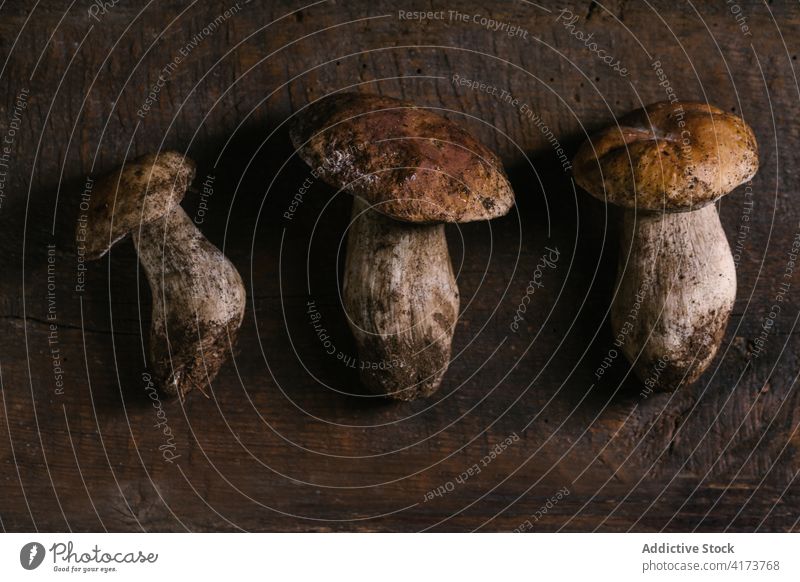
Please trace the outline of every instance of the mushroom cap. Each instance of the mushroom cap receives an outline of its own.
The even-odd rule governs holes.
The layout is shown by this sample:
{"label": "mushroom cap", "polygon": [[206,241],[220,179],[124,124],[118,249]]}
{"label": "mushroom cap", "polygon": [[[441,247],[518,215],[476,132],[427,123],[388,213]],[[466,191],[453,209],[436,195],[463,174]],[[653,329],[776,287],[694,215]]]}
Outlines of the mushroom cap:
{"label": "mushroom cap", "polygon": [[575,181],[596,198],[627,208],[636,208],[640,210],[672,212],[694,210],[713,202],[753,177],[759,167],[757,143],[752,129],[740,118],[708,104],[693,102],[660,102],[630,113],[619,120],[617,125],[604,129],[582,144],[573,162]]}
{"label": "mushroom cap", "polygon": [[[195,175],[195,163],[182,154],[172,151],[163,151],[138,158],[124,165],[119,169],[98,179],[92,190],[85,226],[85,254],[89,260],[99,259],[118,241],[140,226],[163,217],[182,200],[188,187]],[[79,224],[77,236],[80,240],[82,225]]]}
{"label": "mushroom cap", "polygon": [[465,222],[490,219],[505,215],[514,204],[514,194],[497,156],[457,124],[428,110],[393,98],[354,93],[341,93],[326,97],[312,104],[297,116],[290,130],[290,137],[301,158],[328,184],[364,198],[379,212],[397,220],[419,223],[444,222]]}

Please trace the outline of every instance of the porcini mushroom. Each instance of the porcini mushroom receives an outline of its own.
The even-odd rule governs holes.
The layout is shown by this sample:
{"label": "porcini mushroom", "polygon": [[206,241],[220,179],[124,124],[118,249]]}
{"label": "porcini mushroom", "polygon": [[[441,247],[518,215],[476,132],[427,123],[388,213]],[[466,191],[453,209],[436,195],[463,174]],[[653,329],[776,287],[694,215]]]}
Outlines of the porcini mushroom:
{"label": "porcini mushroom", "polygon": [[693,383],[709,365],[720,346],[737,291],[735,265],[714,202],[754,176],[758,168],[758,149],[753,131],[742,119],[705,103],[661,103],[633,112],[585,142],[576,155],[573,166],[576,182],[595,197],[623,208],[622,247],[618,268],[616,290],[611,310],[611,327],[640,380],[657,379],[658,390],[670,390]]}
{"label": "porcini mushroom", "polygon": [[360,355],[362,381],[372,392],[407,401],[432,394],[439,386],[450,361],[452,339],[459,311],[459,296],[445,236],[444,223],[486,220],[504,215],[513,205],[515,197],[497,157],[458,125],[430,111],[399,100],[372,95],[347,93],[331,95],[312,104],[296,118],[289,134],[300,156],[329,184],[355,195],[348,241],[343,287],[344,304]]}
{"label": "porcini mushroom", "polygon": [[194,163],[179,153],[166,151],[139,158],[97,181],[93,190],[84,233],[86,256],[91,260],[100,258],[119,240],[130,234],[149,283],[153,303],[149,345],[149,365],[162,390],[169,395],[183,396],[194,388],[201,390],[216,376],[234,342],[243,318],[246,297],[243,282],[237,270],[224,254],[205,238],[179,204],[195,174]]}

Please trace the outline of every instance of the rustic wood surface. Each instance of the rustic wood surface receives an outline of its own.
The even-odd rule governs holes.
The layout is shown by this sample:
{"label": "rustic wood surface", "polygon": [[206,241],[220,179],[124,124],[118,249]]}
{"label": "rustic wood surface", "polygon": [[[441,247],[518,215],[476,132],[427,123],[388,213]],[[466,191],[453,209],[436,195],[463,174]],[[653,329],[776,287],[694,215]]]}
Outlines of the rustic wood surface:
{"label": "rustic wood surface", "polygon": [[[800,390],[799,277],[790,272],[792,244],[800,229],[800,126],[797,122],[800,7],[794,2],[571,2],[309,2],[120,2],[114,6],[62,0],[37,3],[6,1],[0,7],[0,139],[4,140],[0,216],[0,525],[5,531],[415,530],[546,531],[787,531],[800,528]],[[502,156],[517,194],[518,206],[504,219],[447,230],[463,302],[451,366],[440,392],[428,400],[401,405],[367,397],[346,359],[355,353],[338,292],[350,200],[313,179],[301,202],[291,203],[310,173],[289,146],[287,120],[310,101],[345,87],[399,97],[445,111]],[[761,169],[754,181],[722,200],[718,210],[738,263],[738,296],[721,352],[697,385],[673,394],[645,394],[620,356],[596,378],[613,345],[607,319],[617,259],[619,214],[575,188],[552,139],[571,157],[586,135],[632,109],[667,98],[669,88],[682,100],[705,100],[743,116],[754,128],[761,147]],[[198,176],[184,206],[210,240],[225,250],[242,274],[250,297],[234,360],[225,366],[205,397],[196,393],[182,402],[151,399],[144,358],[150,309],[150,294],[129,241],[87,268],[83,290],[73,237],[87,178],[161,147],[182,150],[198,162]],[[532,277],[542,281],[517,332],[509,327]],[[329,356],[308,318],[309,300],[320,314],[335,353]],[[443,19],[405,20],[398,11],[443,11]],[[547,247],[558,250],[556,263],[534,272]],[[472,89],[459,78],[488,85]]]}

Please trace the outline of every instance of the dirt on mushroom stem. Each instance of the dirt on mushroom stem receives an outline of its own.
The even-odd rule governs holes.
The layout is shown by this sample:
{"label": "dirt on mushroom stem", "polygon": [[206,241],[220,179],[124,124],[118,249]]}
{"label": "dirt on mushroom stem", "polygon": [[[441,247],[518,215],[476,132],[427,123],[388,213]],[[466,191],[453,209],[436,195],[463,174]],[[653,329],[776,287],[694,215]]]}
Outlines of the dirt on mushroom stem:
{"label": "dirt on mushroom stem", "polygon": [[348,238],[343,295],[349,322],[362,361],[393,362],[392,366],[379,370],[363,368],[361,372],[362,381],[370,391],[400,400],[410,400],[431,395],[438,388],[450,362],[452,340],[459,312],[459,294],[451,263],[443,225],[420,225],[396,221],[378,213],[361,199],[355,198],[353,208],[353,219]]}
{"label": "dirt on mushroom stem", "polygon": [[[655,368],[660,369],[656,390],[669,391],[696,381],[712,361],[722,340],[736,296],[736,273],[729,245],[714,205],[710,204],[698,210],[676,213],[639,212],[628,209],[624,211],[622,235],[616,290],[611,311],[611,323],[614,336],[625,338],[621,349],[633,366],[636,374],[643,382],[651,377]],[[631,306],[638,302],[639,306],[633,318]]]}
{"label": "dirt on mushroom stem", "polygon": [[163,218],[144,225],[139,232],[134,232],[133,239],[150,285],[153,306],[149,345],[149,364],[164,393],[182,397],[191,390],[198,389],[205,394],[206,389],[228,357],[243,319],[246,297],[244,285],[238,271],[224,254],[207,240],[180,206],[176,206]]}

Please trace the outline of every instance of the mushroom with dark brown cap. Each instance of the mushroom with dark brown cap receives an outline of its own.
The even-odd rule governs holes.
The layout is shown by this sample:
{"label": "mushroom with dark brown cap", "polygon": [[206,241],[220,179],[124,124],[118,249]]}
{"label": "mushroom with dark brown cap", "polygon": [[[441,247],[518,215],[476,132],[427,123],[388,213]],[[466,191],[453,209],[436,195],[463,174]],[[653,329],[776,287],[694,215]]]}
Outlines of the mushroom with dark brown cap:
{"label": "mushroom with dark brown cap", "polygon": [[153,301],[149,351],[149,364],[162,390],[167,394],[183,396],[194,388],[201,390],[215,377],[235,339],[243,318],[246,297],[243,283],[237,270],[224,254],[206,239],[179,205],[195,173],[194,163],[177,152],[166,151],[139,158],[97,181],[93,191],[84,232],[78,234],[85,242],[88,259],[99,259],[119,240],[130,234],[149,283]]}
{"label": "mushroom with dark brown cap", "polygon": [[344,302],[361,359],[362,381],[372,391],[404,401],[431,395],[439,386],[450,361],[452,339],[459,312],[459,296],[445,236],[444,224],[492,219],[506,214],[514,204],[514,194],[497,157],[461,127],[430,111],[400,100],[372,95],[346,93],[329,96],[314,103],[297,116],[289,133],[300,156],[329,184],[355,195],[348,244],[343,288]]}
{"label": "mushroom with dark brown cap", "polygon": [[594,196],[623,208],[622,245],[630,255],[620,254],[615,295],[611,310],[611,325],[637,375],[644,381],[658,379],[659,390],[670,390],[693,383],[709,365],[720,346],[736,295],[736,272],[730,249],[713,202],[754,176],[759,166],[757,144],[752,130],[742,119],[705,103],[659,103],[633,112],[585,142],[574,159],[575,182]]}

